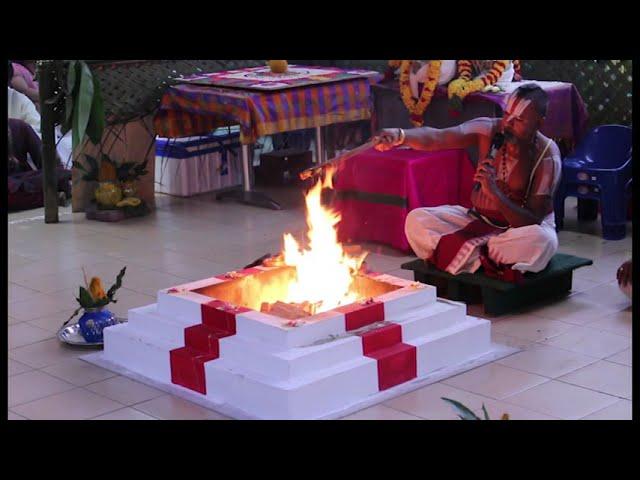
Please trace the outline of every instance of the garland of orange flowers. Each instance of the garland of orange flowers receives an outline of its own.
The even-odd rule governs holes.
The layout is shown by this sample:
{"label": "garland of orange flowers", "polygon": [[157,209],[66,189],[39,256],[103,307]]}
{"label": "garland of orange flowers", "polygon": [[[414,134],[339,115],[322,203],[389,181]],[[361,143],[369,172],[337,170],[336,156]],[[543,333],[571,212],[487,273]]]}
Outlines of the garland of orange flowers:
{"label": "garland of orange flowers", "polygon": [[419,127],[424,124],[423,114],[430,103],[437,87],[441,68],[441,60],[430,60],[426,79],[420,97],[417,101],[413,98],[410,87],[409,74],[412,64],[412,60],[402,60],[400,67],[400,89],[401,97],[410,114],[410,120],[414,126]]}
{"label": "garland of orange flowers", "polygon": [[458,60],[458,78],[449,83],[448,90],[448,94],[449,100],[456,96],[462,101],[467,95],[481,90],[488,85],[493,85],[498,81],[508,66],[509,60],[497,60],[493,63],[492,68],[483,75],[472,80],[472,63],[468,60]]}

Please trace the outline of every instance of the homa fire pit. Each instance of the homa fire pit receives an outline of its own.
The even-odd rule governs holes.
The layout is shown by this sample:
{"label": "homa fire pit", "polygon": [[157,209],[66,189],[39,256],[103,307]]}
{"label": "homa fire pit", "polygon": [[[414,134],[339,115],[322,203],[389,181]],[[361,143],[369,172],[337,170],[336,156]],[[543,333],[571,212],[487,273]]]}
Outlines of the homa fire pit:
{"label": "homa fire pit", "polygon": [[129,310],[129,322],[104,329],[104,351],[87,357],[88,361],[102,365],[182,396],[236,418],[283,419],[335,418],[515,351],[490,342],[490,322],[466,315],[466,305],[436,298],[436,288],[385,274],[370,272],[363,268],[364,255],[349,255],[337,241],[334,227],[340,216],[320,206],[319,193],[326,184],[318,184],[306,195],[309,249],[301,248],[291,235],[285,234],[283,254],[265,261],[262,265],[160,290],[155,304]]}

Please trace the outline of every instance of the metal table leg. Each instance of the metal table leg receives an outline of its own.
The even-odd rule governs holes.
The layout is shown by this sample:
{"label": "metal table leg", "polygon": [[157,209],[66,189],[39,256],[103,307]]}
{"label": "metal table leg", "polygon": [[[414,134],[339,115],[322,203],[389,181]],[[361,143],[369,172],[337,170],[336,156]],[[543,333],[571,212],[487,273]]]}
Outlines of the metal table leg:
{"label": "metal table leg", "polygon": [[240,202],[249,205],[276,210],[281,210],[281,205],[264,194],[259,192],[253,191],[251,188],[249,151],[249,145],[242,144],[241,151],[243,174],[243,185],[242,189],[237,189],[221,192],[216,195],[216,200],[232,199]]}
{"label": "metal table leg", "polygon": [[315,129],[316,131],[316,154],[315,163],[319,164],[323,163],[325,159],[324,154],[324,144],[322,136],[322,127],[317,125]]}

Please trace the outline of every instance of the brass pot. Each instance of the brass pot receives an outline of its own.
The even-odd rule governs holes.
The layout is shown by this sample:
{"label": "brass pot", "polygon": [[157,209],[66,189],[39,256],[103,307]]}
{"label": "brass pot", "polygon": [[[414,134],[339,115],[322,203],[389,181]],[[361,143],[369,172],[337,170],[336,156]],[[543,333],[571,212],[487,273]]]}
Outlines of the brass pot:
{"label": "brass pot", "polygon": [[100,182],[95,192],[95,197],[97,202],[102,206],[108,208],[115,208],[116,204],[122,199],[122,190],[116,183],[109,181],[105,182]]}

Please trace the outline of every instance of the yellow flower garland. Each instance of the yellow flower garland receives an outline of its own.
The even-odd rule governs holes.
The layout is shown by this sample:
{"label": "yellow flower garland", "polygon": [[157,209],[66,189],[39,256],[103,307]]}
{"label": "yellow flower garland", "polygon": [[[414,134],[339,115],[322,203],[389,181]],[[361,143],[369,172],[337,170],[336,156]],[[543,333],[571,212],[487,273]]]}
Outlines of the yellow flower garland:
{"label": "yellow flower garland", "polygon": [[412,60],[402,60],[400,67],[400,89],[401,97],[410,114],[410,119],[414,126],[419,127],[424,124],[423,114],[430,103],[437,87],[439,76],[440,78],[441,60],[430,60],[427,72],[427,77],[422,90],[420,97],[417,101],[413,98],[410,87],[409,74],[412,64]]}
{"label": "yellow flower garland", "polygon": [[483,75],[474,79],[470,78],[469,70],[470,62],[467,60],[459,60],[459,71],[460,77],[449,83],[448,90],[448,96],[451,100],[454,96],[462,100],[469,94],[479,91],[488,85],[492,85],[496,83],[507,68],[509,60],[497,60],[493,63],[492,68]]}

